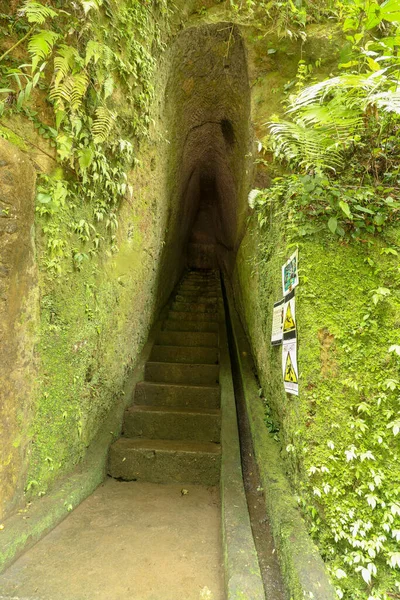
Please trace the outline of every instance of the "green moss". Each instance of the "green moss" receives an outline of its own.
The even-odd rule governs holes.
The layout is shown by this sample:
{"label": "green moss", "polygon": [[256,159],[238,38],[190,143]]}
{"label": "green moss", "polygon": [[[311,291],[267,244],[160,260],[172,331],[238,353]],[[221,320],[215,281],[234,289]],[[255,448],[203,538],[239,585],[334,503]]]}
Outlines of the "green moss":
{"label": "green moss", "polygon": [[[350,532],[355,519],[373,524],[367,538],[373,543],[374,536],[383,535],[382,525],[388,518],[386,497],[395,503],[398,493],[393,476],[399,448],[389,428],[395,408],[398,376],[398,365],[395,357],[388,352],[390,346],[399,342],[400,304],[397,257],[382,253],[382,248],[399,239],[399,229],[370,239],[368,246],[352,241],[340,244],[327,231],[298,240],[300,259],[300,287],[296,290],[300,384],[300,397],[286,395],[283,390],[281,370],[281,351],[269,344],[273,303],[282,297],[280,267],[293,249],[285,246],[293,236],[282,213],[277,210],[271,213],[265,228],[260,231],[256,219],[252,219],[240,250],[236,271],[236,287],[242,313],[252,344],[261,384],[275,420],[279,423],[282,458],[309,522],[309,527],[333,572],[339,567],[349,575],[341,588],[353,598],[364,598],[364,582],[342,559],[353,551]],[[381,593],[393,584],[386,562],[396,546],[389,538],[382,553],[375,558],[378,574],[375,592]],[[390,288],[391,294],[375,305],[372,297],[378,288]],[[345,453],[354,445],[358,458],[349,463]],[[374,483],[374,473],[380,473],[385,483],[382,488]],[[377,502],[376,508],[367,503],[372,489]],[[370,450],[374,459],[359,458]],[[343,535],[340,541],[334,539],[336,535]],[[261,453],[258,460],[266,462]]]}
{"label": "green moss", "polygon": [[24,152],[28,152],[28,147],[25,141],[22,137],[18,135],[13,132],[7,127],[0,125],[0,137],[2,137],[11,143]]}

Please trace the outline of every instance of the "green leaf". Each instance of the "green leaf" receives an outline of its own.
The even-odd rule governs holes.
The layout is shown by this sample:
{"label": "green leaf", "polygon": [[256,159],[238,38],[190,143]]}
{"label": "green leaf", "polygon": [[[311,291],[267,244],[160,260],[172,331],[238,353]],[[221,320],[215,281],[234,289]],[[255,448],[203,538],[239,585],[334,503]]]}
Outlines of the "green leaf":
{"label": "green leaf", "polygon": [[28,51],[32,57],[32,71],[33,73],[36,69],[40,60],[44,60],[49,56],[52,51],[54,45],[59,36],[55,32],[47,30],[41,30],[40,32],[33,36],[31,38],[28,45]]}
{"label": "green leaf", "polygon": [[383,224],[385,220],[385,216],[381,214],[376,214],[374,218],[374,223],[379,226]]}
{"label": "green leaf", "polygon": [[21,109],[23,103],[25,98],[25,93],[23,89],[19,94],[18,96],[17,103],[17,108],[20,109]]}
{"label": "green leaf", "polygon": [[329,230],[333,233],[335,233],[337,229],[338,222],[336,217],[331,217],[328,221],[328,226]]}
{"label": "green leaf", "polygon": [[355,205],[355,207],[354,208],[362,212],[367,213],[373,215],[375,214],[374,211],[371,210],[367,208],[363,207],[359,205]]}
{"label": "green leaf", "polygon": [[378,25],[382,20],[381,8],[378,3],[374,2],[369,7],[367,12],[365,24],[364,26],[366,30],[372,29]]}
{"label": "green leaf", "polygon": [[82,171],[86,170],[89,167],[93,160],[94,156],[94,152],[93,148],[89,147],[83,149],[78,152],[79,158],[79,164]]}
{"label": "green leaf", "polygon": [[345,202],[343,201],[339,201],[339,206],[347,217],[351,219],[352,217],[352,213],[351,213],[349,205]]}
{"label": "green leaf", "polygon": [[41,4],[42,3],[27,0],[22,8],[22,12],[26,17],[29,23],[42,25],[49,18],[53,18],[57,16],[57,12],[50,8]]}
{"label": "green leaf", "polygon": [[388,0],[382,4],[380,8],[381,8],[381,12],[382,18],[390,22],[400,21],[400,8],[398,0]]}

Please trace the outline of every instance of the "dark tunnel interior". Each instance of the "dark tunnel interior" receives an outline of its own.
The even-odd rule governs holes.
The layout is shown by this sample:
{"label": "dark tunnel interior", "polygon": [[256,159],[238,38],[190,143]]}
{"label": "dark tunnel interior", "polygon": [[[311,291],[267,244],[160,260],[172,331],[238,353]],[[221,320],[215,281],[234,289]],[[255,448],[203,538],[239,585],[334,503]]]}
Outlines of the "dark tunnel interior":
{"label": "dark tunnel interior", "polygon": [[251,153],[253,140],[250,117],[250,92],[245,49],[239,30],[229,22],[190,28],[182,33],[175,45],[166,94],[167,121],[170,125],[168,133],[170,144],[168,164],[168,191],[171,207],[168,222],[164,261],[165,269],[176,264],[175,281],[185,266],[201,269],[218,268],[228,272],[232,271],[236,253],[242,237],[248,211],[247,198],[248,183],[251,176]]}

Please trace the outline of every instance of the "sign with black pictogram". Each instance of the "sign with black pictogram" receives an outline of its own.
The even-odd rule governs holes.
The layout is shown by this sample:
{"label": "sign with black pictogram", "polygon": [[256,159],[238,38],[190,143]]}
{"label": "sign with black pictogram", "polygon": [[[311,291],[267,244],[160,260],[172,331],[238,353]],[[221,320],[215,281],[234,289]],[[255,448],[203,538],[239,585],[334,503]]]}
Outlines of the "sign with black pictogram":
{"label": "sign with black pictogram", "polygon": [[282,367],[284,386],[286,392],[290,394],[298,396],[299,392],[298,381],[297,349],[297,340],[295,336],[290,339],[283,340],[282,355]]}
{"label": "sign with black pictogram", "polygon": [[287,333],[296,332],[296,315],[295,298],[295,294],[294,290],[285,297],[284,311],[283,328],[283,336],[285,337]]}

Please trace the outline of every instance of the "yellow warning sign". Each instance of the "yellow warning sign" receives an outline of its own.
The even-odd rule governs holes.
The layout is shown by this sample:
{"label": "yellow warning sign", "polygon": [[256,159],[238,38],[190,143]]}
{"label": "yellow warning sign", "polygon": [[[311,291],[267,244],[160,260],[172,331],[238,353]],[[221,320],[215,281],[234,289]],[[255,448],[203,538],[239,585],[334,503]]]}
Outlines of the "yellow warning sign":
{"label": "yellow warning sign", "polygon": [[288,352],[286,362],[285,370],[284,381],[290,383],[298,383],[298,379],[291,360],[290,352]]}
{"label": "yellow warning sign", "polygon": [[292,313],[291,305],[290,301],[287,305],[287,308],[284,322],[283,327],[283,331],[284,333],[295,330],[296,328],[295,319],[294,321],[294,316]]}

